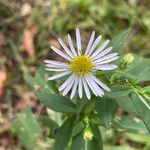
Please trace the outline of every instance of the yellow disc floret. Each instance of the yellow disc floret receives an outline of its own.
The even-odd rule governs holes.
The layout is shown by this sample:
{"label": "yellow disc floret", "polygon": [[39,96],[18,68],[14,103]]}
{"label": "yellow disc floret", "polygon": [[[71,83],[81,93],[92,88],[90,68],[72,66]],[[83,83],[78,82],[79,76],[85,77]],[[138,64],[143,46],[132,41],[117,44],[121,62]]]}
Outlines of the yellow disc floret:
{"label": "yellow disc floret", "polygon": [[78,55],[80,56],[75,57],[72,61],[70,65],[71,70],[75,73],[81,76],[83,76],[90,72],[90,71],[93,67],[92,60],[90,57],[87,57],[83,55]]}

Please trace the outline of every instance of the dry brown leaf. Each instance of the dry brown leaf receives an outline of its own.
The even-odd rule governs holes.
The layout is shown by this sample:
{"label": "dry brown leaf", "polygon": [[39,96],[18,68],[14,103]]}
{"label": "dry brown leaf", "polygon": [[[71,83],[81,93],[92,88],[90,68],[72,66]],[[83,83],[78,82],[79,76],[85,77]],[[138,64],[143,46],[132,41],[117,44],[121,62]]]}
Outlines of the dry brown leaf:
{"label": "dry brown leaf", "polygon": [[[49,43],[50,46],[53,46],[63,51],[65,50],[61,47],[61,46],[58,41],[54,39],[50,39],[48,43]],[[63,57],[62,57],[58,55],[54,52],[52,50],[52,53],[50,53],[50,60],[52,58],[58,60],[59,61],[63,61],[64,60]]]}
{"label": "dry brown leaf", "polygon": [[22,16],[26,16],[30,14],[32,9],[31,5],[27,2],[28,3],[23,4],[20,10],[21,17]]}
{"label": "dry brown leaf", "polygon": [[37,103],[36,98],[32,92],[27,92],[23,93],[22,91],[21,97],[20,101],[19,99],[15,106],[16,111],[17,110],[20,110],[25,107],[27,106],[32,108],[35,107],[36,107]]}
{"label": "dry brown leaf", "polygon": [[3,33],[0,33],[0,45],[5,45],[6,43],[6,39]]}
{"label": "dry brown leaf", "polygon": [[33,25],[31,27],[24,30],[23,37],[21,44],[19,48],[19,50],[25,52],[30,56],[32,56],[33,55],[35,50],[34,45],[34,38],[37,31],[37,26]]}
{"label": "dry brown leaf", "polygon": [[61,46],[58,41],[54,39],[50,39],[48,42],[50,46],[53,46],[59,49],[61,49]]}
{"label": "dry brown leaf", "polygon": [[5,69],[4,67],[0,69],[0,95],[1,97],[3,93],[4,83],[7,77],[7,73],[6,68]]}

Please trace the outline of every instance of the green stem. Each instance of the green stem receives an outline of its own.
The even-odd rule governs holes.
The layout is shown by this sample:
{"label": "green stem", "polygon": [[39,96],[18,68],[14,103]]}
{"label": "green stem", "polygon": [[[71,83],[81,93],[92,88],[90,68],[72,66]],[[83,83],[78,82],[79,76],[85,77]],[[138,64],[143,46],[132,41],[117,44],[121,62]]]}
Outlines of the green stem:
{"label": "green stem", "polygon": [[89,141],[85,140],[85,150],[88,150],[88,142]]}
{"label": "green stem", "polygon": [[134,76],[123,71],[119,70],[117,71],[115,72],[121,74],[122,74],[129,78],[136,80],[138,78]]}
{"label": "green stem", "polygon": [[57,112],[56,114],[56,118],[57,122],[59,125],[60,127],[62,125],[61,114]]}

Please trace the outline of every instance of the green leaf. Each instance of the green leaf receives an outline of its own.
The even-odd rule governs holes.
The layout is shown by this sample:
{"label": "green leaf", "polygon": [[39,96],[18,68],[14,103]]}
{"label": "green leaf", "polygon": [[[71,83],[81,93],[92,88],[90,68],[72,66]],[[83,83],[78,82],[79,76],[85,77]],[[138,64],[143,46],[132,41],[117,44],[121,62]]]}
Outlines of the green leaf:
{"label": "green leaf", "polygon": [[138,78],[138,82],[145,81],[149,81],[150,79],[150,67],[146,67],[146,69],[145,67],[141,73],[139,73]]}
{"label": "green leaf", "polygon": [[72,136],[75,136],[81,133],[85,127],[85,124],[81,121],[76,124],[75,125],[73,131]]}
{"label": "green leaf", "polygon": [[128,96],[129,94],[132,90],[131,89],[130,90],[128,86],[124,85],[113,85],[115,86],[111,87],[111,91],[107,93],[106,92],[106,97],[113,98],[115,99],[116,97],[118,99],[122,97]]}
{"label": "green leaf", "polygon": [[128,146],[109,146],[111,147],[106,147],[105,150],[138,150],[133,148],[132,148]]}
{"label": "green leaf", "polygon": [[87,150],[103,150],[103,144],[101,134],[99,129],[97,125],[92,125],[92,131],[94,135],[92,140],[88,141],[87,148]]}
{"label": "green leaf", "polygon": [[[137,133],[148,134],[148,132],[143,122],[142,120],[141,122],[141,120],[137,118],[133,118],[126,116],[126,117],[125,116],[121,117],[122,118],[116,120],[117,125],[118,125],[122,128],[129,132]],[[120,128],[118,127],[116,126],[116,128]]]}
{"label": "green leaf", "polygon": [[87,100],[82,98],[81,100],[78,96],[77,98],[76,104],[77,106],[77,111],[79,115],[83,110],[85,106],[88,102]]}
{"label": "green leaf", "polygon": [[130,113],[132,113],[136,115],[138,115],[138,113],[133,103],[132,99],[128,96],[120,98],[115,98],[115,100],[121,108]]}
{"label": "green leaf", "polygon": [[99,116],[98,114],[92,114],[92,116],[91,116],[89,121],[91,122],[89,123],[95,124],[102,125],[100,126],[105,126],[103,122]]}
{"label": "green leaf", "polygon": [[125,136],[131,141],[146,145],[145,147],[149,147],[150,145],[150,136],[148,135],[136,134],[130,133],[126,133]]}
{"label": "green leaf", "polygon": [[42,66],[38,69],[38,70],[35,76],[36,77],[33,77],[29,75],[25,77],[25,79],[31,89],[35,91],[42,91],[44,93],[51,93],[53,94],[57,92],[56,86],[53,85],[55,85],[55,81],[48,81],[46,77],[46,73],[47,74],[44,68],[46,67]]}
{"label": "green leaf", "polygon": [[22,112],[18,113],[16,118],[13,123],[12,128],[13,132],[17,135],[21,142],[24,146],[25,147],[27,148],[25,149],[32,150],[39,150],[43,149],[37,144],[37,141],[41,139],[42,135],[42,132],[40,127],[37,121],[34,117],[31,111],[32,110],[25,108]]}
{"label": "green leaf", "polygon": [[140,74],[140,78],[141,77],[140,73],[141,74],[144,72],[142,71],[146,69],[146,71],[148,70],[146,68],[150,68],[148,65],[150,61],[150,59],[146,58],[136,55],[134,55],[134,59],[132,63],[128,65],[125,71],[130,74],[136,76],[137,78]]}
{"label": "green leaf", "polygon": [[150,92],[150,85],[148,86],[146,86],[141,89],[144,90],[146,92]]}
{"label": "green leaf", "polygon": [[133,103],[138,113],[138,115],[142,120],[150,135],[150,118],[149,120],[150,112],[150,102],[145,100],[141,95],[135,94],[133,93],[131,98],[132,98]]}
{"label": "green leaf", "polygon": [[41,102],[47,107],[53,110],[58,112],[71,113],[75,113],[77,112],[75,104],[72,102],[66,97],[61,96],[56,94],[47,94],[49,93],[42,94],[38,92],[35,92],[35,94],[40,101]]}
{"label": "green leaf", "polygon": [[100,117],[104,123],[107,129],[110,129],[111,128],[113,113],[114,111],[117,107],[117,105],[115,101],[109,98],[103,97],[105,98],[97,98],[96,101],[96,110],[98,113]]}
{"label": "green leaf", "polygon": [[71,150],[85,150],[85,141],[83,137],[83,132],[81,132],[81,133],[73,137],[71,145]]}
{"label": "green leaf", "polygon": [[97,100],[93,99],[89,101],[88,101],[85,106],[83,111],[84,111],[85,114],[87,114],[93,111],[95,107],[95,103],[96,101]]}
{"label": "green leaf", "polygon": [[71,119],[68,118],[60,128],[59,127],[57,133],[56,131],[55,140],[55,144],[54,149],[57,150],[65,150],[66,147],[71,137],[72,131],[74,126],[74,122],[71,117]]}
{"label": "green leaf", "polygon": [[128,29],[124,31],[123,31],[114,37],[110,42],[108,46],[113,46],[113,51],[119,53],[123,52],[121,51],[123,47],[129,32],[130,32],[131,29],[130,28]]}

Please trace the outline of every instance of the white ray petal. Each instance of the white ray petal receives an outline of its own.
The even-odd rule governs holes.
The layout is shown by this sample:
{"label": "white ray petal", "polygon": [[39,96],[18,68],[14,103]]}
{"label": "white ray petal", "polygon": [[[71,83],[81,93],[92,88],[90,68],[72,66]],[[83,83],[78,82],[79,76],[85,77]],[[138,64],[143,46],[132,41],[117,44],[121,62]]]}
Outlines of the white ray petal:
{"label": "white ray petal", "polygon": [[90,56],[100,41],[102,37],[101,35],[99,36],[98,36],[93,44],[90,49],[87,55],[88,56]]}
{"label": "white ray petal", "polygon": [[68,33],[68,42],[71,50],[74,56],[77,56],[77,54],[73,45],[73,43],[70,35]]}
{"label": "white ray petal", "polygon": [[86,76],[84,77],[88,85],[92,91],[97,97],[98,95],[94,88],[89,80],[88,76]]}
{"label": "white ray petal", "polygon": [[110,40],[105,40],[107,41],[104,41],[102,45],[91,55],[91,58],[93,58],[97,55],[106,47]]}
{"label": "white ray petal", "polygon": [[60,68],[64,69],[65,68],[69,68],[69,64],[68,66],[65,66],[61,65],[63,66],[59,65],[47,64],[46,63],[46,67],[53,68]]}
{"label": "white ray petal", "polygon": [[99,59],[100,58],[108,53],[112,50],[112,47],[110,47],[101,52],[96,56],[92,59],[94,60]]}
{"label": "white ray petal", "polygon": [[70,82],[75,76],[73,73],[64,83],[60,86],[59,91],[62,91]]}
{"label": "white ray petal", "polygon": [[78,78],[76,78],[76,79],[73,86],[70,97],[71,100],[73,98],[77,90],[78,80]]}
{"label": "white ray petal", "polygon": [[46,68],[45,70],[49,71],[53,71],[60,72],[70,70],[67,68]]}
{"label": "white ray petal", "polygon": [[117,60],[119,57],[120,56],[116,56],[109,59],[105,60],[104,60],[100,62],[95,64],[95,65],[99,65],[104,64]]}
{"label": "white ray petal", "polygon": [[89,74],[92,78],[92,79],[104,89],[107,91],[110,91],[110,88],[106,85],[93,75],[91,73]]}
{"label": "white ray petal", "polygon": [[66,71],[55,75],[48,78],[48,80],[54,80],[58,78],[60,78],[71,73],[71,71]]}
{"label": "white ray petal", "polygon": [[101,61],[110,59],[118,55],[118,53],[113,53],[106,55],[100,58],[93,61],[94,64],[101,62]]}
{"label": "white ray petal", "polygon": [[95,80],[93,80],[93,78],[89,76],[89,80],[90,80],[94,88],[94,90],[95,88],[98,93],[96,93],[100,96],[104,95],[104,94],[103,90],[99,87]]}
{"label": "white ray petal", "polygon": [[79,97],[82,98],[82,92],[83,94],[82,89],[82,77],[79,77],[79,82],[78,87]]}
{"label": "white ray petal", "polygon": [[91,47],[94,40],[95,35],[95,31],[92,32],[92,33],[89,41],[87,47],[85,51],[85,55],[87,55]]}
{"label": "white ray petal", "polygon": [[117,68],[117,65],[111,64],[105,64],[103,65],[95,66],[94,69],[101,70],[113,70]]}
{"label": "white ray petal", "polygon": [[84,78],[83,79],[83,85],[85,93],[88,99],[90,100],[91,97],[90,93],[89,88]]}
{"label": "white ray petal", "polygon": [[60,66],[64,66],[68,67],[69,65],[63,62],[51,60],[45,60],[44,62],[48,64],[50,64]]}
{"label": "white ray petal", "polygon": [[79,29],[77,27],[76,32],[76,39],[78,52],[79,56],[81,53],[81,38]]}
{"label": "white ray petal", "polygon": [[61,38],[58,38],[58,40],[61,45],[69,56],[73,58],[74,58],[73,54],[72,53],[68,48],[64,42],[63,42]]}
{"label": "white ray petal", "polygon": [[55,47],[53,46],[51,46],[51,49],[59,55],[68,60],[71,61],[71,58],[61,51]]}
{"label": "white ray petal", "polygon": [[73,85],[75,81],[76,77],[75,76],[65,88],[63,91],[62,95],[64,96],[69,92]]}

